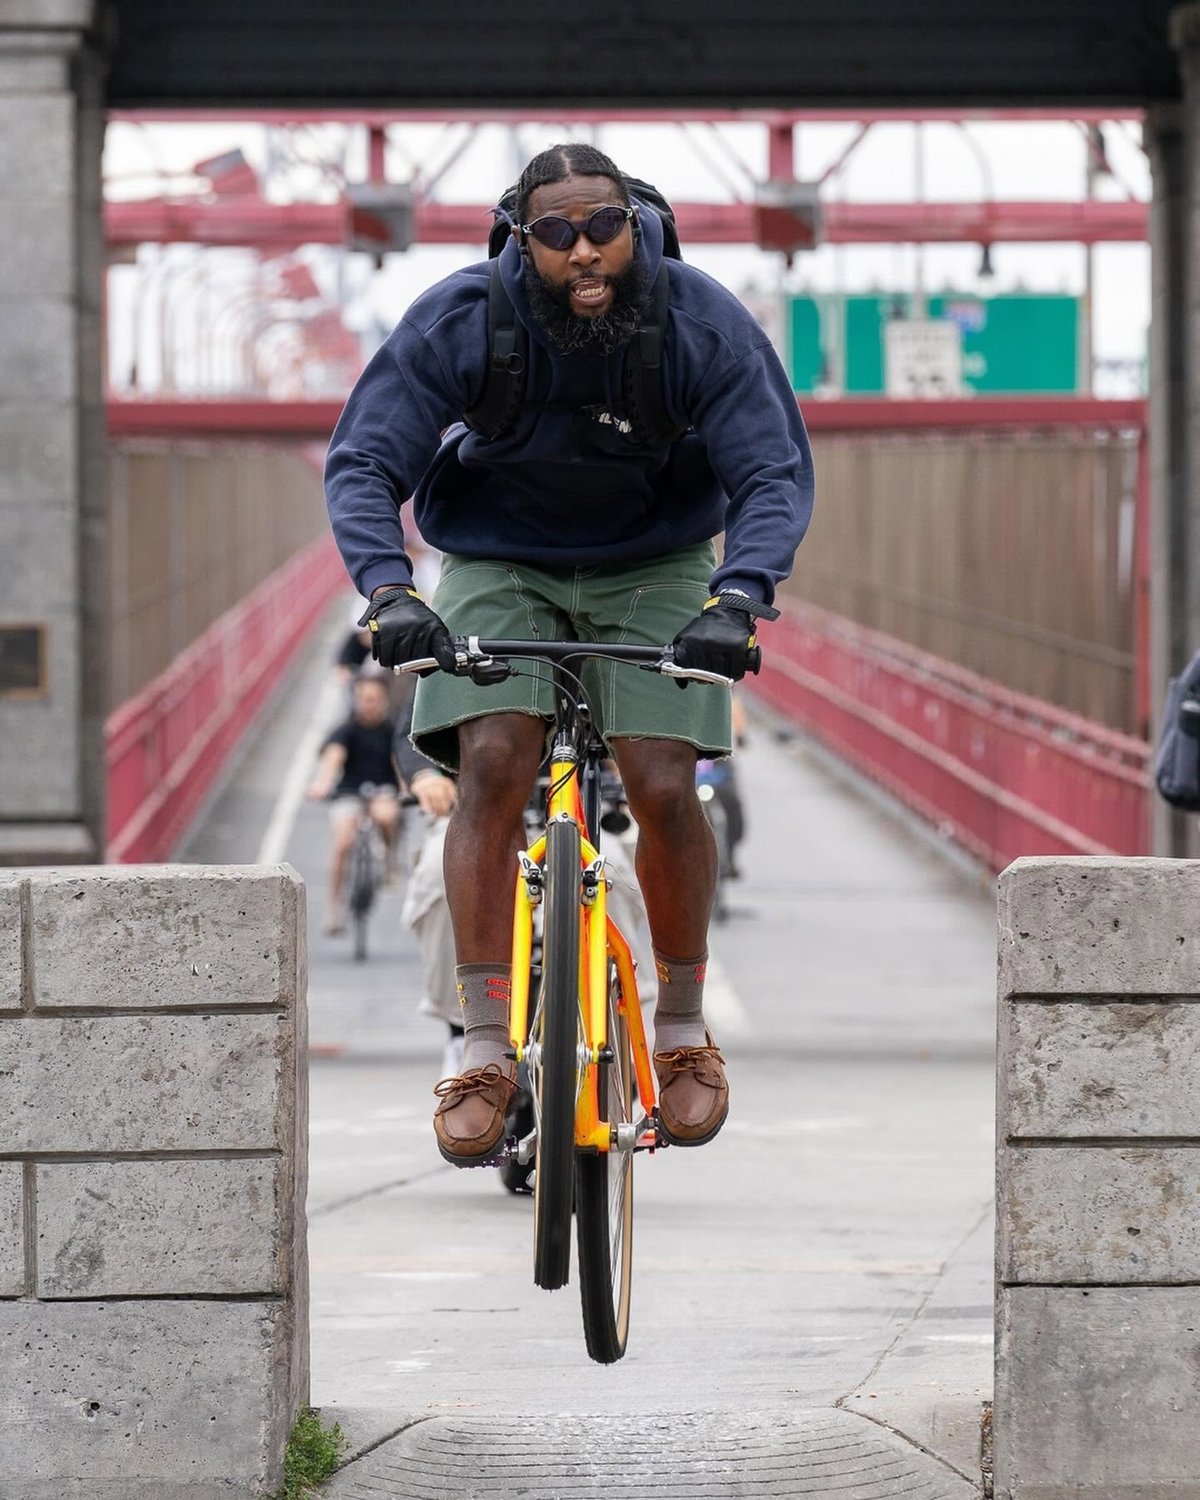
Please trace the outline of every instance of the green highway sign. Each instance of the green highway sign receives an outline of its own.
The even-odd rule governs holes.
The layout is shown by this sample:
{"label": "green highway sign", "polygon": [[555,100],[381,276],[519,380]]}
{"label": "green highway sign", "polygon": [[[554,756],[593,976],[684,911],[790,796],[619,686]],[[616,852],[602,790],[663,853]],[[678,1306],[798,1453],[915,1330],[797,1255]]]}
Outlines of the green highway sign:
{"label": "green highway sign", "polygon": [[[926,297],[919,317],[911,294],[875,295],[798,295],[790,298],[790,355],[793,386],[800,395],[822,388],[850,395],[987,393],[1070,394],[1081,389],[1079,347],[1082,311],[1080,298],[1062,295],[1014,293],[986,297],[948,292]],[[888,332],[888,326],[899,321],[916,324],[913,328]]]}

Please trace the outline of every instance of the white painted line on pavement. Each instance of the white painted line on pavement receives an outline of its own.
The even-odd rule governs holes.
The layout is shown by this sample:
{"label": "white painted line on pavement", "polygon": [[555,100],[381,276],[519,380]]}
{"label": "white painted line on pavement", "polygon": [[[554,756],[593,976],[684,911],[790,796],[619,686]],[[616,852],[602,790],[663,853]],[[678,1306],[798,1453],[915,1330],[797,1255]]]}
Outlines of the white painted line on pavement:
{"label": "white painted line on pavement", "polygon": [[299,739],[259,849],[256,862],[262,864],[278,864],[284,860],[297,813],[304,797],[305,788],[314,773],[322,739],[333,725],[345,684],[328,676],[323,684],[312,716],[306,729]]}
{"label": "white painted line on pavement", "polygon": [[722,965],[710,950],[704,989],[704,1011],[706,1019],[712,1024],[714,1034],[719,1044],[722,1035],[748,1036],[753,1029],[749,1016]]}
{"label": "white painted line on pavement", "polygon": [[393,1280],[410,1280],[426,1282],[443,1281],[458,1281],[482,1278],[482,1272],[443,1271],[429,1270],[399,1270],[397,1271],[369,1271],[361,1274],[370,1279]]}

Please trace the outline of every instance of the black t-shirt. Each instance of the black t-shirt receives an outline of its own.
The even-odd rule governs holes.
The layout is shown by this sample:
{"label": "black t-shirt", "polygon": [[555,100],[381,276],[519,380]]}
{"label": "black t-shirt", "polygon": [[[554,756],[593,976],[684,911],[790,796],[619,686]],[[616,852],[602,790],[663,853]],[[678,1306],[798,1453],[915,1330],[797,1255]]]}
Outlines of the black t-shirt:
{"label": "black t-shirt", "polygon": [[355,794],[363,783],[396,787],[397,781],[391,754],[396,723],[389,717],[374,727],[366,727],[351,718],[339,725],[328,737],[326,745],[335,744],[343,746],[347,752],[347,759],[335,795]]}
{"label": "black t-shirt", "polygon": [[371,654],[370,643],[362,641],[362,632],[356,629],[350,632],[343,642],[335,660],[335,665],[346,667],[356,672]]}

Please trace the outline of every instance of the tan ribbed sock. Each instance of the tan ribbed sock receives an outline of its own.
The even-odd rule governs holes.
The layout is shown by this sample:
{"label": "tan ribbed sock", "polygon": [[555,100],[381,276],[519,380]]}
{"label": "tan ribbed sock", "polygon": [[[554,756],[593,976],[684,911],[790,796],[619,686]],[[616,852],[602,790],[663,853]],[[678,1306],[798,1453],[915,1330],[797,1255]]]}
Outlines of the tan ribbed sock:
{"label": "tan ribbed sock", "polygon": [[707,951],[697,959],[679,959],[667,957],[654,950],[658,987],[657,1001],[654,1019],[654,1050],[663,1052],[686,1046],[703,1046],[706,1041],[705,1026],[702,1013],[703,991],[707,962]]}
{"label": "tan ribbed sock", "polygon": [[464,1031],[463,1072],[495,1062],[511,1073],[515,1065],[505,1055],[509,1045],[509,1005],[511,993],[511,963],[469,963],[456,967],[456,985],[459,997]]}

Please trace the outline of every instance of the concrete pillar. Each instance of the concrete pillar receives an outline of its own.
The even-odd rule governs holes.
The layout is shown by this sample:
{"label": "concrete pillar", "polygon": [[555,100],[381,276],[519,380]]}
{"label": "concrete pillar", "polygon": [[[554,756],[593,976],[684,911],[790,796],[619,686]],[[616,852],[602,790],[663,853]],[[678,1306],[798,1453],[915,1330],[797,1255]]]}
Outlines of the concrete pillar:
{"label": "concrete pillar", "polygon": [[[1187,320],[1182,313],[1187,304],[1189,252],[1183,106],[1173,105],[1148,109],[1145,125],[1145,142],[1151,166],[1154,191],[1150,210],[1151,300],[1149,410],[1151,543],[1150,622],[1151,706],[1156,733],[1166,684],[1191,656],[1187,626],[1189,473],[1188,372],[1191,362]],[[1187,854],[1188,820],[1156,797],[1153,804],[1153,851],[1166,857]]]}
{"label": "concrete pillar", "polygon": [[1168,859],[1019,859],[1000,876],[996,1351],[994,1433],[995,1500],[1200,1500],[1200,1060],[1200,862]]}
{"label": "concrete pillar", "polygon": [[96,0],[5,0],[0,9],[0,219],[5,225],[4,253],[0,258],[0,451],[5,455],[0,471],[0,865],[91,860],[102,846],[106,585],[104,429],[101,377],[102,235],[100,157],[103,127],[102,50],[94,29]]}
{"label": "concrete pillar", "polygon": [[308,1393],[306,1217],[307,1128],[304,888],[287,867],[130,867],[10,872],[0,877],[0,1391],[0,1491],[6,1500],[244,1500],[277,1492],[287,1434]]}

